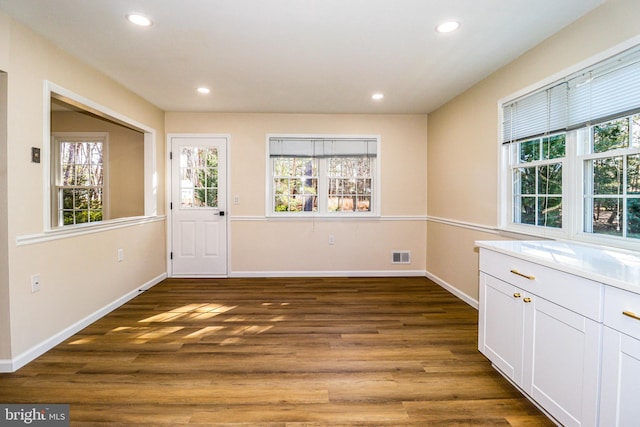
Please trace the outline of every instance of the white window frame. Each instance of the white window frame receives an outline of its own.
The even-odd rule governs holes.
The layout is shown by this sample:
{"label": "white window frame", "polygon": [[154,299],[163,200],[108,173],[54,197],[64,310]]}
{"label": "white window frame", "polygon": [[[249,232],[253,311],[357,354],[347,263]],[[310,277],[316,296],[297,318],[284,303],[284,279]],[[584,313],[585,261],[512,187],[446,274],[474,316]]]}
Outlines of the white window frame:
{"label": "white window frame", "polygon": [[[356,219],[361,218],[376,218],[380,216],[380,189],[381,139],[379,135],[350,135],[328,134],[266,134],[266,166],[265,215],[269,218],[284,218],[288,219],[301,218]],[[355,211],[346,212],[338,211],[332,212],[328,211],[328,178],[327,169],[324,163],[328,162],[328,158],[319,158],[318,193],[318,211],[280,212],[275,212],[274,195],[273,161],[270,151],[270,140],[284,138],[310,140],[375,140],[376,148],[376,156],[372,157],[371,173],[372,185],[370,211]]]}
{"label": "white window frame", "polygon": [[101,187],[102,191],[102,221],[83,223],[92,225],[110,219],[109,204],[109,134],[105,132],[52,132],[53,155],[54,163],[51,169],[53,173],[51,180],[51,201],[52,199],[51,212],[52,216],[51,221],[52,227],[56,228],[61,227],[68,227],[73,225],[64,225],[59,214],[61,201],[58,192],[60,185],[61,164],[60,151],[60,144],[66,142],[101,142],[103,147],[102,156],[103,184]]}
{"label": "white window frame", "polygon": [[[43,212],[43,235],[20,236],[17,240],[19,244],[26,244],[57,239],[97,231],[107,230],[124,225],[141,224],[149,221],[162,218],[158,212],[157,200],[159,189],[159,180],[157,169],[156,130],[54,83],[49,81],[44,81],[43,88],[43,120],[44,126],[42,155],[44,207]],[[51,140],[51,100],[52,96],[97,115],[143,133],[144,143],[144,216],[112,219],[72,226],[54,227],[52,220],[53,216],[52,207],[52,186],[56,183],[52,182],[51,156],[53,156]]]}
{"label": "white window frame", "polygon": [[636,147],[595,154],[580,153],[582,143],[580,138],[591,137],[591,127],[568,130],[566,134],[565,158],[563,160],[563,221],[561,229],[534,225],[521,224],[513,222],[513,190],[512,167],[518,167],[512,164],[516,155],[513,151],[515,143],[503,143],[503,105],[523,96],[540,90],[558,81],[625,51],[640,45],[640,37],[635,37],[625,42],[558,73],[546,79],[498,101],[498,162],[499,166],[498,181],[499,204],[498,209],[498,228],[504,232],[551,239],[580,241],[584,243],[610,246],[633,250],[640,250],[640,239],[614,236],[585,232],[585,203],[584,199],[585,184],[585,160],[597,157],[610,157],[638,152]]}

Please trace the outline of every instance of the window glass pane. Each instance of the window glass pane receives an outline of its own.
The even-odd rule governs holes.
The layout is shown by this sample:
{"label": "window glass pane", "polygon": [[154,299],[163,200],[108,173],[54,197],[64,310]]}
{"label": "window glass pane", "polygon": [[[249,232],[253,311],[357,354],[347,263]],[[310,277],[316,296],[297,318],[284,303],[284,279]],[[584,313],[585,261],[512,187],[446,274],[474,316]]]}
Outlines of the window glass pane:
{"label": "window glass pane", "polygon": [[593,153],[600,153],[615,149],[628,147],[629,143],[629,118],[622,118],[593,126]]}
{"label": "window glass pane", "polygon": [[520,150],[520,154],[519,156],[520,162],[525,163],[535,161],[540,159],[540,139],[536,139],[522,142],[519,144]]}
{"label": "window glass pane", "polygon": [[640,147],[640,114],[639,114],[632,117],[632,143],[633,147]]}
{"label": "window glass pane", "polygon": [[520,221],[515,221],[523,224],[529,224],[533,225],[537,222],[535,220],[536,214],[536,197],[519,197],[519,203],[516,203],[515,206],[519,206],[519,210],[518,214]]}
{"label": "window glass pane", "polygon": [[328,204],[328,212],[354,212],[354,199],[350,197],[340,197],[335,196],[329,197]]}
{"label": "window glass pane", "polygon": [[594,194],[599,195],[618,194],[622,194],[622,157],[608,157],[610,158],[596,159],[592,161],[593,169],[593,180]]}
{"label": "window glass pane", "polygon": [[634,238],[640,238],[640,199],[636,198],[628,199],[627,206],[627,237]]}
{"label": "window glass pane", "polygon": [[328,162],[328,193],[329,197],[328,204],[328,212],[360,212],[371,211],[371,196],[372,192],[371,165],[372,159],[363,155],[362,157],[350,157],[330,158]]}
{"label": "window glass pane", "polygon": [[194,189],[194,203],[193,207],[202,207],[206,206],[206,189],[199,187]]}
{"label": "window glass pane", "polygon": [[539,166],[538,169],[538,194],[549,195],[553,194],[558,195],[562,194],[562,163],[556,163],[551,165]]}
{"label": "window glass pane", "polygon": [[369,196],[358,196],[357,201],[357,210],[360,211],[371,211],[371,197]]}
{"label": "window glass pane", "polygon": [[593,205],[593,220],[592,229],[594,234],[602,234],[622,236],[621,218],[622,200],[621,198],[594,198]]}
{"label": "window glass pane", "polygon": [[636,155],[627,156],[627,190],[628,194],[640,194],[640,155]]}
{"label": "window glass pane", "polygon": [[62,189],[62,208],[65,209],[73,209],[74,205],[74,190],[70,189]]}
{"label": "window glass pane", "polygon": [[554,159],[563,158],[565,155],[565,141],[566,139],[565,134],[542,138],[542,159],[546,160],[549,159]]}
{"label": "window glass pane", "polygon": [[218,186],[218,169],[216,168],[208,168],[206,171],[206,180],[205,185],[208,187],[213,187],[217,188]]}
{"label": "window glass pane", "polygon": [[547,227],[562,228],[562,197],[540,197],[538,205],[538,225]]}
{"label": "window glass pane", "polygon": [[274,212],[314,212],[318,210],[317,195],[318,178],[314,175],[318,169],[316,159],[306,158],[292,158],[276,158],[272,159],[273,163],[274,179]]}
{"label": "window glass pane", "polygon": [[88,209],[89,203],[89,197],[88,190],[75,190],[74,193],[74,202],[74,208],[77,209]]}
{"label": "window glass pane", "polygon": [[519,179],[515,182],[517,182],[518,188],[516,188],[516,194],[536,194],[536,167],[531,167],[529,168],[519,168],[517,173]]}
{"label": "window glass pane", "polygon": [[64,211],[63,214],[63,224],[66,225],[70,225],[75,224],[75,220],[74,213],[73,211]]}

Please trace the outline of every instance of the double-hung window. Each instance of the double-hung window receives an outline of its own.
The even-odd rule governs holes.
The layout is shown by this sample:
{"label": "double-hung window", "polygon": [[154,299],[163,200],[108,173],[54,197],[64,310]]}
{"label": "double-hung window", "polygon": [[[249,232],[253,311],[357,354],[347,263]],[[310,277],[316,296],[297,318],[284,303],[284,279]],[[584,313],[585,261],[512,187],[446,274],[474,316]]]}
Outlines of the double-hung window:
{"label": "double-hung window", "polygon": [[63,226],[101,221],[106,218],[105,211],[105,173],[106,151],[108,138],[106,133],[58,133],[53,135],[54,157],[53,171],[55,184],[52,189],[53,211],[53,219],[52,224],[56,226]]}
{"label": "double-hung window", "polygon": [[640,47],[635,47],[501,105],[502,127],[502,178],[501,225],[506,228],[531,234],[583,240],[637,248],[640,244]]}
{"label": "double-hung window", "polygon": [[372,137],[271,135],[268,139],[268,172],[267,206],[269,216],[304,216],[315,215],[338,216],[369,216],[377,214],[377,210],[379,195],[377,174],[379,137]]}

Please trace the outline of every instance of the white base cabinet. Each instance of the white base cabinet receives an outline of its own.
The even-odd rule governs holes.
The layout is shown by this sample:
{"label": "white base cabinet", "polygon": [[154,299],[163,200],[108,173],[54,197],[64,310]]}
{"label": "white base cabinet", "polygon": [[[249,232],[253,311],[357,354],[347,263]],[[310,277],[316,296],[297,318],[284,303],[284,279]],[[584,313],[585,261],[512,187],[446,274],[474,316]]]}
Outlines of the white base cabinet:
{"label": "white base cabinet", "polygon": [[[601,336],[600,310],[598,306],[602,301],[602,285],[588,280],[578,280],[573,276],[501,254],[481,249],[480,271],[479,350],[491,360],[495,367],[508,377],[548,413],[564,426],[595,426],[598,422],[598,406]],[[588,304],[579,301],[585,294],[596,299]]]}
{"label": "white base cabinet", "polygon": [[640,295],[613,288],[607,288],[605,292],[604,329],[602,361],[602,375],[600,409],[600,426],[617,427],[636,426],[640,425]]}

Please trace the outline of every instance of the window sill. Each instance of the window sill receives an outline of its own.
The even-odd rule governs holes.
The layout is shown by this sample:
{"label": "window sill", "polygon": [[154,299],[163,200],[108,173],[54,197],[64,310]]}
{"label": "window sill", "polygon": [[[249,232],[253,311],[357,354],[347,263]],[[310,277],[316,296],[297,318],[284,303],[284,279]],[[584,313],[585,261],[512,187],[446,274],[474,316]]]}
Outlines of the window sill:
{"label": "window sill", "polygon": [[122,218],[111,220],[102,221],[98,223],[69,226],[49,230],[42,233],[29,235],[21,235],[16,237],[16,245],[21,246],[46,242],[63,239],[76,237],[89,234],[100,233],[112,230],[146,224],[165,220],[167,216],[143,216]]}

